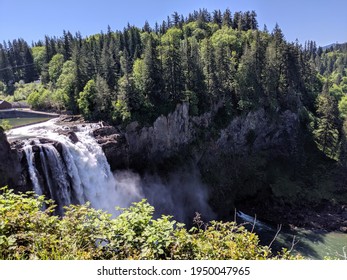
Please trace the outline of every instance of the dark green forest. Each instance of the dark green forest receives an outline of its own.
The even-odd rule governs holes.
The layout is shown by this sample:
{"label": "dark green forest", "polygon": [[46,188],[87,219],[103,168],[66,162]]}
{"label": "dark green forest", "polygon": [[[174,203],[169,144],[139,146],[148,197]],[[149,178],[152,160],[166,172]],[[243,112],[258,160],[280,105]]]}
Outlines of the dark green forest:
{"label": "dark green forest", "polygon": [[[46,36],[43,41],[35,42],[30,46],[22,39],[0,43],[0,93],[9,101],[27,100],[34,109],[49,109],[83,114],[88,120],[105,120],[113,123],[128,122],[141,119],[144,124],[149,123],[162,114],[166,114],[174,109],[178,102],[189,102],[192,115],[198,115],[209,110],[212,105],[222,100],[230,114],[239,114],[262,106],[271,111],[300,108],[301,104],[316,116],[322,116],[328,113],[335,114],[329,120],[329,125],[322,122],[316,132],[323,149],[329,149],[332,155],[337,144],[342,125],[338,123],[339,113],[343,117],[347,111],[347,101],[344,97],[347,91],[346,64],[346,45],[334,45],[326,49],[319,47],[313,42],[307,42],[304,47],[297,42],[287,42],[278,24],[271,33],[265,28],[259,30],[255,12],[237,12],[232,15],[230,10],[209,12],[204,9],[194,12],[185,18],[175,13],[160,24],[155,24],[154,28],[147,23],[141,28],[129,25],[122,31],[112,31],[109,27],[107,32],[83,38],[79,33],[73,35],[65,30],[60,38]],[[329,126],[330,133],[329,137],[319,135],[324,126]],[[331,111],[324,112],[324,105]]]}

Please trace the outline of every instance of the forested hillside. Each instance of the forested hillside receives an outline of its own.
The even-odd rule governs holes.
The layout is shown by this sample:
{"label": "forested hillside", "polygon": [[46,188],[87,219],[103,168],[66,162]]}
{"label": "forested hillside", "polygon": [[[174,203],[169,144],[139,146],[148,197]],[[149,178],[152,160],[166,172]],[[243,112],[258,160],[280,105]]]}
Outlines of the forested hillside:
{"label": "forested hillside", "polygon": [[[65,31],[60,38],[46,36],[44,40],[37,42],[31,47],[21,39],[0,44],[0,67],[1,93],[16,101],[27,99],[32,108],[63,110],[79,113],[92,120],[100,119],[117,122],[140,119],[144,122],[149,122],[161,114],[165,114],[173,110],[178,102],[189,101],[191,113],[196,115],[207,111],[214,103],[223,100],[231,115],[263,106],[271,110],[294,108],[301,102],[313,111],[316,96],[321,90],[321,81],[318,80],[312,63],[316,63],[316,57],[327,60],[328,52],[321,53],[311,48],[304,48],[298,44],[286,42],[279,25],[270,33],[265,26],[263,31],[259,31],[255,12],[237,12],[232,15],[230,10],[209,12],[201,9],[184,18],[176,13],[152,29],[147,23],[141,28],[129,25],[122,31],[112,31],[109,27],[107,32],[84,38],[79,34],[74,35]],[[41,83],[29,84],[39,79]]]}

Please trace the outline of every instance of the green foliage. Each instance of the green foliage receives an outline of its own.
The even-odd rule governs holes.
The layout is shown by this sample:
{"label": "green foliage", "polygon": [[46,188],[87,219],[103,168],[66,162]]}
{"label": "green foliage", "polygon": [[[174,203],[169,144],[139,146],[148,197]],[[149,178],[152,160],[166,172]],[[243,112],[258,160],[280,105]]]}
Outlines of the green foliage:
{"label": "green foliage", "polygon": [[96,87],[95,82],[94,80],[89,80],[85,86],[83,91],[79,93],[79,99],[77,100],[78,106],[79,107],[81,112],[87,119],[91,119],[93,115],[93,113],[95,109]]}
{"label": "green foliage", "polygon": [[0,94],[0,100],[4,100],[11,103],[14,102],[14,96],[10,95],[4,95]]}
{"label": "green foliage", "polygon": [[131,80],[129,76],[123,76],[123,77],[119,79],[118,84],[119,92],[117,97],[117,101],[114,105],[114,109],[113,118],[114,120],[119,121],[119,120],[126,123],[130,121],[131,119],[131,106],[137,104],[132,104],[130,97],[132,91],[134,94],[132,79]]}
{"label": "green foliage", "polygon": [[58,54],[54,55],[48,65],[48,71],[50,79],[50,81],[54,84],[56,83],[58,79],[62,72],[62,68],[64,63],[64,56],[61,54]]}
{"label": "green foliage", "polygon": [[342,118],[345,119],[346,119],[347,115],[347,95],[344,95],[341,99],[338,104],[339,111]]}
{"label": "green foliage", "polygon": [[330,95],[327,91],[327,84],[322,94],[318,96],[317,103],[317,112],[319,115],[318,123],[317,127],[314,132],[315,138],[317,143],[324,153],[333,158],[336,156],[338,148],[339,138],[340,125],[338,106],[337,102],[335,97]]}
{"label": "green foliage", "polygon": [[62,71],[57,81],[56,87],[58,92],[56,92],[56,100],[58,100],[61,102],[59,106],[64,105],[65,108],[68,109],[72,110],[76,105],[76,101],[77,97],[75,95],[76,73],[76,67],[75,63],[69,60],[63,64],[63,66]]}
{"label": "green foliage", "polygon": [[259,240],[256,234],[248,231],[243,227],[230,222],[225,223],[213,221],[208,225],[204,225],[198,216],[195,220],[197,227],[187,231],[182,224],[176,222],[169,216],[165,216],[155,219],[153,217],[154,208],[144,200],[134,204],[127,209],[119,209],[120,215],[116,218],[100,210],[95,210],[86,205],[76,206],[72,205],[65,208],[65,215],[59,218],[53,215],[54,209],[53,202],[45,200],[43,196],[36,197],[33,193],[17,194],[4,187],[0,196],[0,259],[100,259],[140,259],[144,260],[153,259],[290,259],[297,258],[286,252],[274,255],[268,247],[259,245]]}
{"label": "green foliage", "polygon": [[0,128],[1,128],[6,131],[10,130],[12,127],[8,120],[1,120],[0,124]]}
{"label": "green foliage", "polygon": [[106,80],[100,76],[96,76],[96,81],[92,80],[88,81],[84,89],[79,95],[79,99],[77,100],[78,106],[81,112],[87,119],[92,120],[109,119],[108,115],[111,111],[111,94],[107,84]]}
{"label": "green foliage", "polygon": [[34,109],[38,110],[41,109],[48,109],[52,107],[52,92],[48,89],[45,88],[41,85],[40,85],[34,89],[30,94],[27,99],[28,104]]}
{"label": "green foliage", "polygon": [[37,46],[32,48],[33,59],[36,66],[36,68],[39,74],[43,70],[45,62],[46,53],[45,48],[44,46]]}
{"label": "green foliage", "polygon": [[15,83],[15,90],[13,96],[14,101],[21,101],[26,100],[31,93],[35,91],[40,91],[44,88],[43,87],[41,84],[35,83],[28,83],[26,84],[22,83],[18,82],[20,83]]}
{"label": "green foliage", "polygon": [[0,95],[5,95],[7,90],[7,87],[5,83],[1,81],[0,82]]}
{"label": "green foliage", "polygon": [[[313,111],[315,98],[321,90],[315,81],[314,62],[319,63],[322,69],[330,68],[320,74],[330,73],[329,79],[335,83],[330,89],[333,94],[341,98],[347,87],[344,70],[345,56],[339,53],[333,54],[321,52],[321,62],[313,54],[307,55],[299,45],[287,43],[281,30],[277,25],[272,33],[259,31],[255,12],[236,12],[233,17],[228,9],[223,13],[217,10],[212,14],[205,10],[194,11],[186,20],[175,14],[161,25],[152,30],[147,24],[143,30],[129,25],[122,31],[114,32],[109,28],[106,34],[97,34],[84,39],[78,32],[75,36],[65,30],[60,38],[46,36],[44,42],[36,42],[30,50],[23,40],[15,41],[8,47],[0,45],[0,68],[9,69],[0,73],[0,79],[6,87],[6,94],[13,91],[13,81],[32,82],[40,73],[42,82],[52,93],[49,102],[43,102],[34,94],[31,98],[31,102],[35,108],[66,110],[75,113],[81,113],[87,118],[92,120],[101,119],[118,123],[136,120],[150,125],[158,116],[169,113],[181,102],[189,102],[192,115],[199,115],[211,110],[218,103],[223,103],[234,112],[246,112],[262,107],[269,108],[274,111],[289,109],[295,111],[301,106],[301,101]],[[96,83],[95,93],[85,93],[84,89],[91,79]],[[28,94],[17,90],[16,95],[10,100],[24,100]],[[12,63],[22,61],[33,66],[23,69]],[[95,96],[94,100],[86,96]]]}

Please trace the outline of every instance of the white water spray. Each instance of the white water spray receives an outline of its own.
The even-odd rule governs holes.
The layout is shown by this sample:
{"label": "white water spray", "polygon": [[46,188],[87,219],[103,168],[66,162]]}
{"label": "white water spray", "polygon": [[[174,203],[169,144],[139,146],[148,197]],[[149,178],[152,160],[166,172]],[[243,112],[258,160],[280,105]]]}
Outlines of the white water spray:
{"label": "white water spray", "polygon": [[[35,192],[40,195],[45,194],[56,201],[59,212],[63,212],[62,207],[74,203],[82,204],[89,201],[92,207],[98,209],[102,209],[116,215],[115,206],[128,207],[131,202],[137,201],[143,197],[137,194],[132,197],[132,192],[128,192],[123,189],[128,187],[123,184],[117,184],[106,158],[101,148],[90,133],[95,124],[82,126],[75,128],[75,133],[79,141],[74,143],[70,140],[68,136],[59,133],[60,127],[55,124],[55,119],[45,123],[23,128],[13,129],[8,135],[9,140],[37,137],[49,139],[41,142],[37,139],[33,141],[27,141],[23,150],[27,158],[29,175]],[[53,143],[60,143],[61,151],[59,152]],[[39,149],[39,161],[35,159],[35,151]]]}

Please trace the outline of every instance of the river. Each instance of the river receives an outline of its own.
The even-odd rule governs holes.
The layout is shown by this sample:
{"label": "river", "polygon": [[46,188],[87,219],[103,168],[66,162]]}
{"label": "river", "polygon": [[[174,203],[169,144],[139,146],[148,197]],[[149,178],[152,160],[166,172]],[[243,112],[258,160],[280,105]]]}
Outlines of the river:
{"label": "river", "polygon": [[[300,228],[293,228],[291,229],[284,227],[279,228],[260,221],[256,220],[254,228],[255,231],[259,236],[263,245],[271,245],[273,252],[277,252],[282,248],[292,249],[293,254],[299,254],[308,259],[319,260],[327,258],[330,259],[347,259],[347,234],[340,232],[329,232],[321,230],[315,230]],[[247,228],[252,229],[254,224],[254,218],[242,212],[238,212],[238,222],[244,222]]]}

